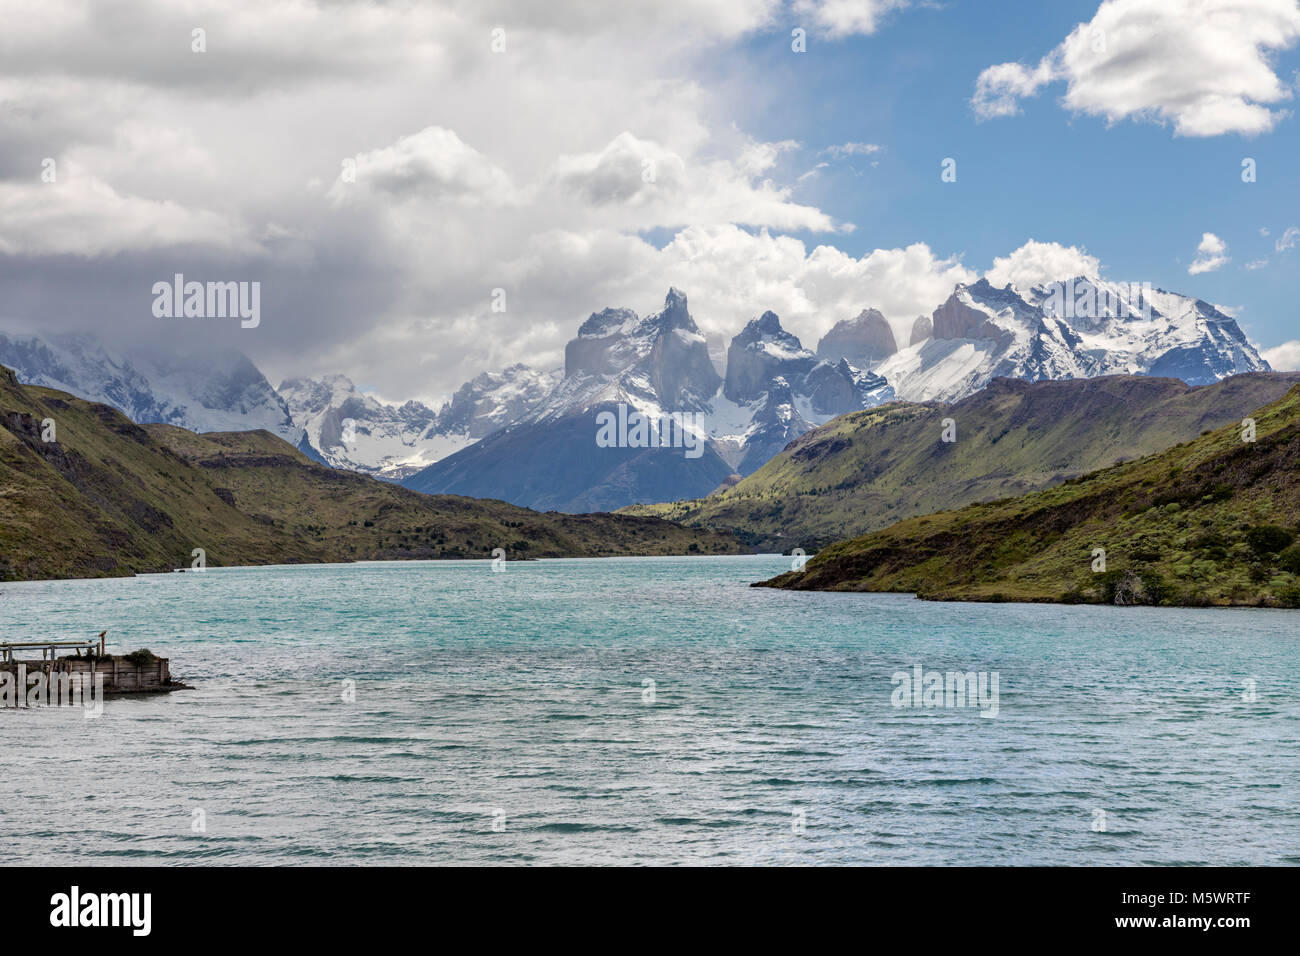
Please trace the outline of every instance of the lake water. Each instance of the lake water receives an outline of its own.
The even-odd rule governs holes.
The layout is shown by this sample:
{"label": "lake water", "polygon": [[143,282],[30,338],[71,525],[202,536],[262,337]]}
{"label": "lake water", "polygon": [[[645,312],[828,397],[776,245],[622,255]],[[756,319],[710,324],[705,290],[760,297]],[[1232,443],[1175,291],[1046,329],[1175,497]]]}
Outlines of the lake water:
{"label": "lake water", "polygon": [[[1300,612],[936,604],[896,595],[781,593],[746,585],[790,567],[786,557],[513,561],[497,574],[488,562],[416,562],[236,569],[113,580],[0,584],[1,640],[84,638],[108,627],[111,650],[154,649],[196,690],[108,702],[100,720],[70,709],[0,710],[0,819],[9,863],[318,864],[439,863],[1300,864]],[[924,670],[997,673],[998,707],[895,708],[894,673]]]}

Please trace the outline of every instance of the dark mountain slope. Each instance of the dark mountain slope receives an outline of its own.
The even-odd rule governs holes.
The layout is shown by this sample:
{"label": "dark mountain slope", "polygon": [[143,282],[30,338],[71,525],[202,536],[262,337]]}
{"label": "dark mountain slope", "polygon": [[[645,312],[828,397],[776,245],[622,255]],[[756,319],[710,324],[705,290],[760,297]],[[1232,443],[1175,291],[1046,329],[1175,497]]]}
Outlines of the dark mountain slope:
{"label": "dark mountain slope", "polygon": [[102,576],[190,567],[193,548],[203,548],[209,565],[292,563],[404,557],[488,557],[494,547],[504,547],[512,557],[677,553],[739,550],[733,539],[702,535],[659,520],[605,515],[573,516],[540,514],[500,502],[423,495],[386,483],[320,466],[268,431],[197,434],[169,425],[137,426],[114,408],[45,388],[20,385],[11,371],[0,366],[0,580]]}

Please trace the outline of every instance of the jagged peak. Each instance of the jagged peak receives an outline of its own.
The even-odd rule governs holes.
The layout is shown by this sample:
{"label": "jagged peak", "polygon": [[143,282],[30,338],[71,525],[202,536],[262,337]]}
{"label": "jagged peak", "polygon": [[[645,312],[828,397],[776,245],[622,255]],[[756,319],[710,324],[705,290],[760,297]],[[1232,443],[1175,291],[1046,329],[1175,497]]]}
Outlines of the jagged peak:
{"label": "jagged peak", "polygon": [[775,342],[792,351],[803,353],[808,351],[802,345],[798,337],[781,327],[779,316],[769,309],[760,316],[749,321],[741,331],[732,339],[732,344],[747,345],[759,342]]}
{"label": "jagged peak", "polygon": [[639,321],[637,313],[630,309],[608,307],[598,312],[593,312],[579,328],[578,333],[579,337],[602,337],[615,334],[628,328]]}
{"label": "jagged peak", "polygon": [[665,298],[664,309],[658,314],[649,317],[645,321],[665,331],[681,329],[691,332],[699,331],[689,312],[686,294],[675,287],[670,287]]}

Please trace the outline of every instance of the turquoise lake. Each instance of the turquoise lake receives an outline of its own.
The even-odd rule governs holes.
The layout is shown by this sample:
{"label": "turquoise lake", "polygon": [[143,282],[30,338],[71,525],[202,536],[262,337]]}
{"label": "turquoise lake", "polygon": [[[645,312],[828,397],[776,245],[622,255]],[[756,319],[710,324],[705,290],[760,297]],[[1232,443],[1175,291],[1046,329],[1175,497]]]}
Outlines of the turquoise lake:
{"label": "turquoise lake", "polygon": [[[222,569],[130,579],[0,584],[1,640],[82,639],[107,628],[113,652],[150,647],[195,689],[158,697],[111,699],[98,720],[71,709],[0,710],[0,819],[11,864],[404,864],[1300,864],[1300,611],[939,604],[900,595],[785,593],[747,587],[790,566],[790,558],[756,557],[512,561],[498,574],[487,561]],[[997,674],[997,716],[966,707],[896,707],[894,673],[924,670]]]}

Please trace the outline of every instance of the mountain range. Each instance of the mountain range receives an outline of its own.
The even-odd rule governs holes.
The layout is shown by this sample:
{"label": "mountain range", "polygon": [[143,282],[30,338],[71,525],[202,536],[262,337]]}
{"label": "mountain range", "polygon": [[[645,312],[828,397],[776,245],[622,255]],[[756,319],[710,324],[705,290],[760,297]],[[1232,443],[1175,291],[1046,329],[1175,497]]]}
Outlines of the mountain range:
{"label": "mountain range", "polygon": [[912,344],[883,360],[874,370],[893,385],[900,399],[958,401],[1002,376],[1034,381],[1130,374],[1176,377],[1192,385],[1207,384],[1233,374],[1269,370],[1268,364],[1244,335],[1233,318],[1205,301],[1142,285],[1110,282],[1095,276],[1082,276],[1021,291],[1010,284],[1000,289],[984,278],[970,285],[958,285],[946,301],[913,328]]}
{"label": "mountain range", "polygon": [[[537,370],[520,365],[472,378],[438,409],[418,401],[387,405],[340,375],[287,379],[275,390],[252,362],[237,352],[181,358],[119,353],[85,337],[0,335],[0,358],[23,382],[57,388],[112,405],[138,423],[162,422],[197,431],[269,430],[317,461],[403,483],[414,490],[499,498],[522,506],[576,512],[703,497],[753,474],[791,442],[840,415],[874,408],[894,400],[959,402],[1000,378],[1040,381],[1127,374],[1175,377],[1194,386],[1269,367],[1229,315],[1204,301],[1156,289],[1084,276],[1023,290],[980,281],[960,286],[928,316],[917,317],[904,337],[874,308],[836,322],[810,351],[769,310],[754,318],[731,340],[723,362],[716,364],[680,290],[670,289],[662,310],[644,317],[624,307],[593,312],[566,347],[564,370]],[[657,424],[673,417],[703,449],[689,456],[682,449],[596,443],[600,417],[630,413]]]}
{"label": "mountain range", "polygon": [[437,410],[415,400],[392,406],[358,391],[352,381],[343,375],[332,375],[319,379],[288,379],[278,388],[294,422],[303,428],[307,444],[327,463],[337,468],[360,471],[397,482],[524,416],[548,394],[556,376],[539,372],[517,364],[497,373],[484,373],[461,386],[447,403]]}
{"label": "mountain range", "polygon": [[[794,438],[837,415],[889,401],[894,396],[886,381],[845,361],[822,361],[780,326],[779,318],[770,311],[748,323],[729,345],[725,377],[712,366],[705,338],[690,315],[685,294],[670,288],[661,311],[641,318],[633,310],[608,308],[589,317],[566,346],[564,376],[548,397],[520,420],[403,481],[414,490],[494,497],[535,508],[569,511],[608,510],[639,502],[706,494],[737,474],[749,474]],[[656,423],[675,416],[701,446],[700,455],[688,455],[680,448],[622,446],[600,447],[596,441],[600,416],[633,413]]]}
{"label": "mountain range", "polygon": [[269,431],[195,433],[171,424],[136,425],[115,408],[47,388],[20,384],[10,369],[0,370],[0,581],[117,575],[192,567],[194,548],[202,548],[208,566],[419,558],[490,558],[498,547],[510,558],[647,554],[734,553],[742,549],[730,536],[687,529],[658,519],[607,515],[544,515],[501,502],[423,495],[371,477],[320,465]]}
{"label": "mountain range", "polygon": [[0,333],[0,364],[14,371],[21,383],[63,391],[112,406],[136,423],[163,422],[196,431],[266,430],[296,446],[302,442],[304,431],[294,420],[289,407],[256,366],[242,353],[232,350],[186,355],[152,353],[134,348],[129,356],[88,335],[15,335]]}

